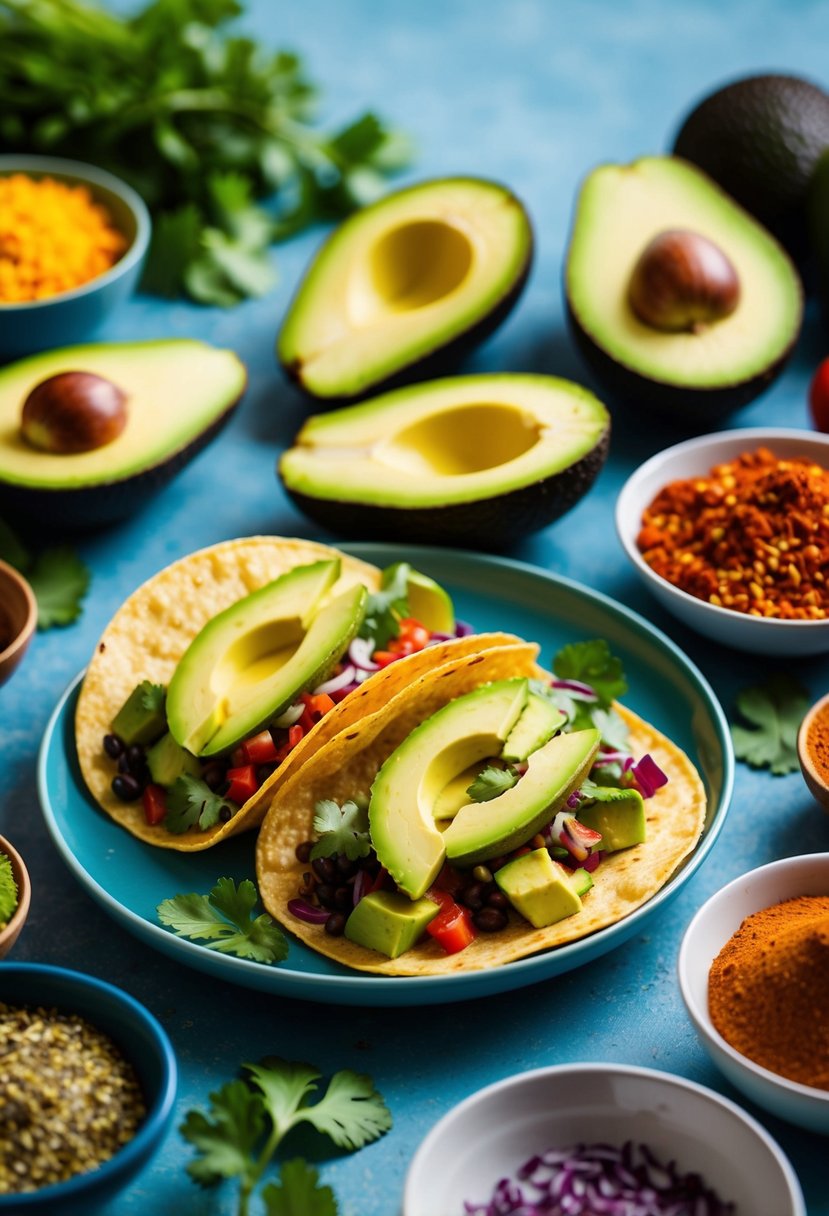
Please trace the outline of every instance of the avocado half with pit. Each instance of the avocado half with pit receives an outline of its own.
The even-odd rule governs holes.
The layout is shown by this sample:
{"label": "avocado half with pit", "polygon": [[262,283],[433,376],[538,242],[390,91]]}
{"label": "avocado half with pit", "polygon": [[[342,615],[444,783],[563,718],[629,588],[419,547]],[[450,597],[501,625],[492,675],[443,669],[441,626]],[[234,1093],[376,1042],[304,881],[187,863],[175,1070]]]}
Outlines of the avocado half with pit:
{"label": "avocado half with pit", "polygon": [[380,388],[435,374],[486,336],[506,317],[524,286],[532,261],[533,239],[529,218],[521,202],[503,185],[477,178],[452,178],[425,182],[393,193],[352,215],[335,230],[313,261],[290,306],[277,341],[277,357],[288,375],[312,397],[337,403],[356,400]]}
{"label": "avocado half with pit", "polygon": [[704,424],[749,402],[771,384],[793,349],[802,321],[803,295],[799,276],[787,254],[769,233],[701,171],[676,157],[651,157],[626,165],[602,165],[588,175],[578,197],[566,263],[565,288],[569,319],[576,342],[600,383],[612,397],[637,407]]}
{"label": "avocado half with pit", "polygon": [[121,519],[142,507],[223,428],[243,394],[248,376],[244,365],[233,352],[191,339],[83,345],[47,351],[0,368],[0,509],[73,527],[93,526]]}
{"label": "avocado half with pit", "polygon": [[335,533],[356,537],[464,545],[479,548],[499,548],[554,521],[572,507],[591,487],[607,456],[610,430],[609,412],[591,392],[566,380],[534,374],[487,374],[439,380],[400,389],[363,403],[309,418],[277,467],[285,489],[303,512]]}

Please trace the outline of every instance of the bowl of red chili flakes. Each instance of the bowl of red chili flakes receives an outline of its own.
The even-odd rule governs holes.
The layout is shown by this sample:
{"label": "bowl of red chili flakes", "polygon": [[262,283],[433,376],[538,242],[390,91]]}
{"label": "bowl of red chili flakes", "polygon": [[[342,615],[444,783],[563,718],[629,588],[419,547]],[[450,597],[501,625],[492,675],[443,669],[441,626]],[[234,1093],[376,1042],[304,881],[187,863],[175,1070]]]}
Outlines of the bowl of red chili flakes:
{"label": "bowl of red chili flakes", "polygon": [[621,543],[636,572],[661,605],[691,628],[729,647],[765,655],[794,656],[829,651],[829,436],[787,428],[745,428],[701,436],[670,447],[648,459],[628,478],[617,500],[616,525]]}

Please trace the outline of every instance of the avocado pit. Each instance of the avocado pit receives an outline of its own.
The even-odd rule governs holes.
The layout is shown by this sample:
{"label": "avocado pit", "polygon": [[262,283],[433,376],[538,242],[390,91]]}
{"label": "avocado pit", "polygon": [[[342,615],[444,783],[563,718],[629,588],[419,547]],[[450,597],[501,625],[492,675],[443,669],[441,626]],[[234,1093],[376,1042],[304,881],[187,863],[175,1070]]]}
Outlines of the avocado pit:
{"label": "avocado pit", "polygon": [[123,432],[127,422],[127,396],[120,387],[104,377],[86,371],[66,371],[50,376],[36,385],[29,393],[24,401],[21,418],[21,434],[33,448],[59,455],[91,451],[111,443]]}
{"label": "avocado pit", "polygon": [[740,281],[732,262],[717,244],[698,233],[689,230],[674,229],[661,232],[646,245],[634,267],[628,289],[628,301],[634,313],[645,324],[661,332],[698,332],[732,314],[740,301]]}

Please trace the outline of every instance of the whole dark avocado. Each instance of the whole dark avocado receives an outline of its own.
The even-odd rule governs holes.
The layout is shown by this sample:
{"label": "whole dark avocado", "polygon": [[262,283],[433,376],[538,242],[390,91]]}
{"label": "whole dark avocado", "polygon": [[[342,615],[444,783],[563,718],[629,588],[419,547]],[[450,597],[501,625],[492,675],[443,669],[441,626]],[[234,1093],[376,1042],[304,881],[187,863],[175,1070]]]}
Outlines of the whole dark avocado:
{"label": "whole dark avocado", "polygon": [[736,80],[703,99],[684,119],[672,145],[675,154],[696,164],[774,233],[801,266],[809,253],[806,232],[806,195],[819,154],[829,145],[829,94],[816,84],[796,76],[767,73]]}
{"label": "whole dark avocado", "polygon": [[356,405],[310,417],[279,463],[279,475],[288,494],[305,514],[339,535],[444,544],[497,550],[561,517],[590,489],[606,458],[611,424],[607,410],[591,392],[566,380],[532,374],[487,374],[452,378],[409,386]]}
{"label": "whole dark avocado", "polygon": [[331,406],[354,401],[373,393],[441,373],[494,330],[515,304],[528,277],[533,255],[533,235],[529,218],[521,202],[503,185],[480,178],[447,178],[423,182],[392,193],[348,218],[334,231],[313,260],[290,305],[277,340],[277,358],[288,376],[310,396]]}

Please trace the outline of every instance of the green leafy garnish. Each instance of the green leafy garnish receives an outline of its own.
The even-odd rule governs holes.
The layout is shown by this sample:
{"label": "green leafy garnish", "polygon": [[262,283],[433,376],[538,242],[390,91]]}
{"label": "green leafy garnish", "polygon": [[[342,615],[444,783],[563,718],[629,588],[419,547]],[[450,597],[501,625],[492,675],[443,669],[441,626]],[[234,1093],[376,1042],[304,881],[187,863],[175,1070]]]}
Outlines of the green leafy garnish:
{"label": "green leafy garnish", "polygon": [[555,656],[553,662],[553,670],[558,679],[575,680],[590,685],[599,697],[599,706],[605,709],[609,708],[613,700],[623,696],[628,687],[621,661],[611,653],[608,643],[603,638],[565,645]]}
{"label": "green leafy garnish", "polygon": [[468,788],[466,792],[472,801],[481,802],[492,800],[516,784],[518,777],[512,770],[490,766],[483,769]]}
{"label": "green leafy garnish", "polygon": [[181,834],[196,826],[203,831],[220,821],[222,809],[226,808],[235,814],[236,808],[235,804],[213,792],[203,780],[189,774],[182,774],[170,786],[167,793],[167,813],[163,821],[165,828],[175,834]]}
{"label": "green leafy garnish", "polygon": [[768,767],[773,775],[784,775],[799,769],[796,743],[799,726],[810,704],[809,692],[796,680],[786,673],[777,673],[762,684],[746,688],[738,693],[735,704],[740,715],[756,729],[749,729],[739,724],[732,724],[731,731],[736,757],[754,767]]}
{"label": "green leafy garnish", "polygon": [[164,708],[166,696],[166,689],[164,685],[157,684],[145,679],[139,684],[141,704],[143,708],[153,714],[160,714]]}
{"label": "green leafy garnish", "polygon": [[[189,1111],[179,1131],[196,1149],[199,1156],[186,1167],[191,1177],[202,1186],[213,1186],[226,1179],[237,1178],[240,1186],[238,1216],[247,1215],[251,1196],[289,1129],[305,1121],[342,1148],[354,1151],[383,1135],[391,1126],[391,1115],[369,1077],[345,1069],[334,1074],[324,1094],[314,1103],[310,1102],[322,1074],[312,1065],[270,1057],[257,1064],[245,1063],[243,1079],[233,1080],[209,1096],[210,1112]],[[318,1188],[316,1171],[299,1158],[282,1164],[279,1183],[270,1183],[261,1194],[271,1216],[335,1216],[337,1207],[329,1187]]]}
{"label": "green leafy garnish", "polygon": [[[377,592],[369,593],[366,612],[360,630],[360,636],[374,641],[376,649],[384,649],[390,640],[399,635],[399,621],[408,615],[408,579],[410,568],[409,563],[401,562],[385,571],[383,584]],[[384,580],[391,570],[388,583]]]}
{"label": "green leafy garnish", "polygon": [[319,836],[311,851],[311,859],[339,854],[344,854],[352,861],[368,855],[371,849],[367,806],[348,800],[340,807],[334,800],[321,800],[315,804],[314,830]]}
{"label": "green leafy garnish", "polygon": [[43,630],[59,625],[68,625],[81,614],[83,600],[89,588],[90,578],[89,571],[74,551],[65,547],[46,549],[35,557],[30,553],[13,531],[4,521],[0,520],[0,557],[26,577],[36,597],[38,610],[38,629]]}
{"label": "green leafy garnish", "polygon": [[368,112],[332,135],[319,130],[310,123],[317,93],[297,55],[268,48],[227,27],[243,12],[239,0],[152,0],[137,12],[122,16],[81,0],[0,0],[0,152],[36,152],[73,157],[97,164],[130,181],[153,212],[154,232],[145,282],[148,289],[169,296],[185,292],[203,303],[228,306],[268,290],[274,279],[267,246],[318,221],[340,216],[380,195],[387,176],[406,166],[412,153],[408,141]]}
{"label": "green leafy garnish", "polygon": [[0,927],[6,924],[11,918],[18,905],[18,890],[9,857],[4,853],[0,851]]}
{"label": "green leafy garnish", "polygon": [[254,883],[246,878],[237,887],[231,878],[221,878],[207,896],[194,893],[178,895],[159,904],[157,910],[160,922],[181,937],[205,941],[208,948],[258,962],[270,964],[284,960],[288,953],[288,943],[282,931],[267,914],[252,915],[259,896]]}

